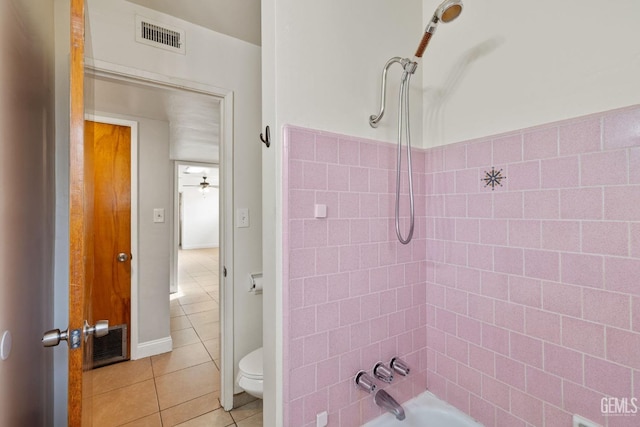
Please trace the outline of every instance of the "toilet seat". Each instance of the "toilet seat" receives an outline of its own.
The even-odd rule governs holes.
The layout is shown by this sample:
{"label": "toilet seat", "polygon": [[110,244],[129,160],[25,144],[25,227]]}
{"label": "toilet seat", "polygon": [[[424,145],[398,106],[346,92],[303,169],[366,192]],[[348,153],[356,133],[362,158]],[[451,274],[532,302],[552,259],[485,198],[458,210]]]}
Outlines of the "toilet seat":
{"label": "toilet seat", "polygon": [[237,381],[239,386],[244,389],[247,393],[256,397],[262,398],[263,394],[263,349],[261,347],[248,354],[239,361],[239,371]]}

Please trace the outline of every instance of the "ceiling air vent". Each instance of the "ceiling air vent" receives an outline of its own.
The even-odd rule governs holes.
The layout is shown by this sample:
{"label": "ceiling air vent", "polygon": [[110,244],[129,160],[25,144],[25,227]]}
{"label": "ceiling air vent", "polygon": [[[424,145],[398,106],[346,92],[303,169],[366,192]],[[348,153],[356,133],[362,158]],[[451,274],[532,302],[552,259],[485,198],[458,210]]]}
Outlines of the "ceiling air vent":
{"label": "ceiling air vent", "polygon": [[178,53],[185,54],[185,31],[180,29],[168,27],[167,25],[156,22],[140,16],[136,16],[136,41],[145,44],[174,52]]}

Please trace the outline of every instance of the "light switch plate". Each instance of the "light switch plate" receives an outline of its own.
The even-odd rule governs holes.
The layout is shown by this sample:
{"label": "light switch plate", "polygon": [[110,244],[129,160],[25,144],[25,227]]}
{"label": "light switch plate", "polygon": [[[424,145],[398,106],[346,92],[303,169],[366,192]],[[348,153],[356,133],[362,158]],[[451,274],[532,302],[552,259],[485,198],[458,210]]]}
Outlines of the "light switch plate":
{"label": "light switch plate", "polygon": [[153,222],[156,223],[162,223],[165,221],[164,217],[165,213],[164,208],[154,208],[153,213]]}
{"label": "light switch plate", "polygon": [[237,213],[236,224],[237,228],[244,228],[249,227],[250,222],[249,215],[249,209],[247,208],[239,208],[237,209]]}

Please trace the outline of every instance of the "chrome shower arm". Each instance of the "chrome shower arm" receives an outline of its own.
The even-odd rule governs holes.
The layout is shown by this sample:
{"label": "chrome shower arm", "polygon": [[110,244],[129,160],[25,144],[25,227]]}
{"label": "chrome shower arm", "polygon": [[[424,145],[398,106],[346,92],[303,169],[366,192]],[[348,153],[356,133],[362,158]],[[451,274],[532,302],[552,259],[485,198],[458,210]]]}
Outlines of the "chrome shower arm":
{"label": "chrome shower arm", "polygon": [[407,58],[393,57],[388,60],[384,67],[382,72],[381,95],[381,107],[378,115],[370,115],[369,120],[370,126],[376,128],[383,116],[385,111],[386,99],[386,88],[387,72],[391,65],[398,62],[403,67],[404,71],[403,80],[406,78],[406,74],[413,74],[417,68],[417,63]]}
{"label": "chrome shower arm", "polygon": [[380,110],[378,115],[371,115],[369,118],[369,122],[371,127],[376,128],[379,122],[384,115],[386,102],[386,88],[387,74],[389,67],[395,63],[400,63],[403,59],[399,57],[393,57],[387,61],[383,68],[382,74],[381,93],[381,105]]}

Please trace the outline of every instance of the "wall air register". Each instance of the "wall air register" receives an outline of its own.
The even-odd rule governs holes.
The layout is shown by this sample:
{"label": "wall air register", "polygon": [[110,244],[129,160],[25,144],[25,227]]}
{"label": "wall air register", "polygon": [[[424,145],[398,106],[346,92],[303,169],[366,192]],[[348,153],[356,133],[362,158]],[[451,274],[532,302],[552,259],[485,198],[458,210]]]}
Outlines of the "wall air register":
{"label": "wall air register", "polygon": [[93,368],[96,368],[107,365],[127,360],[127,327],[126,323],[121,325],[117,325],[109,328],[109,333],[101,338],[93,337]]}
{"label": "wall air register", "polygon": [[185,54],[185,31],[178,28],[168,26],[162,23],[155,22],[144,17],[136,15],[136,41],[140,43],[178,53]]}

